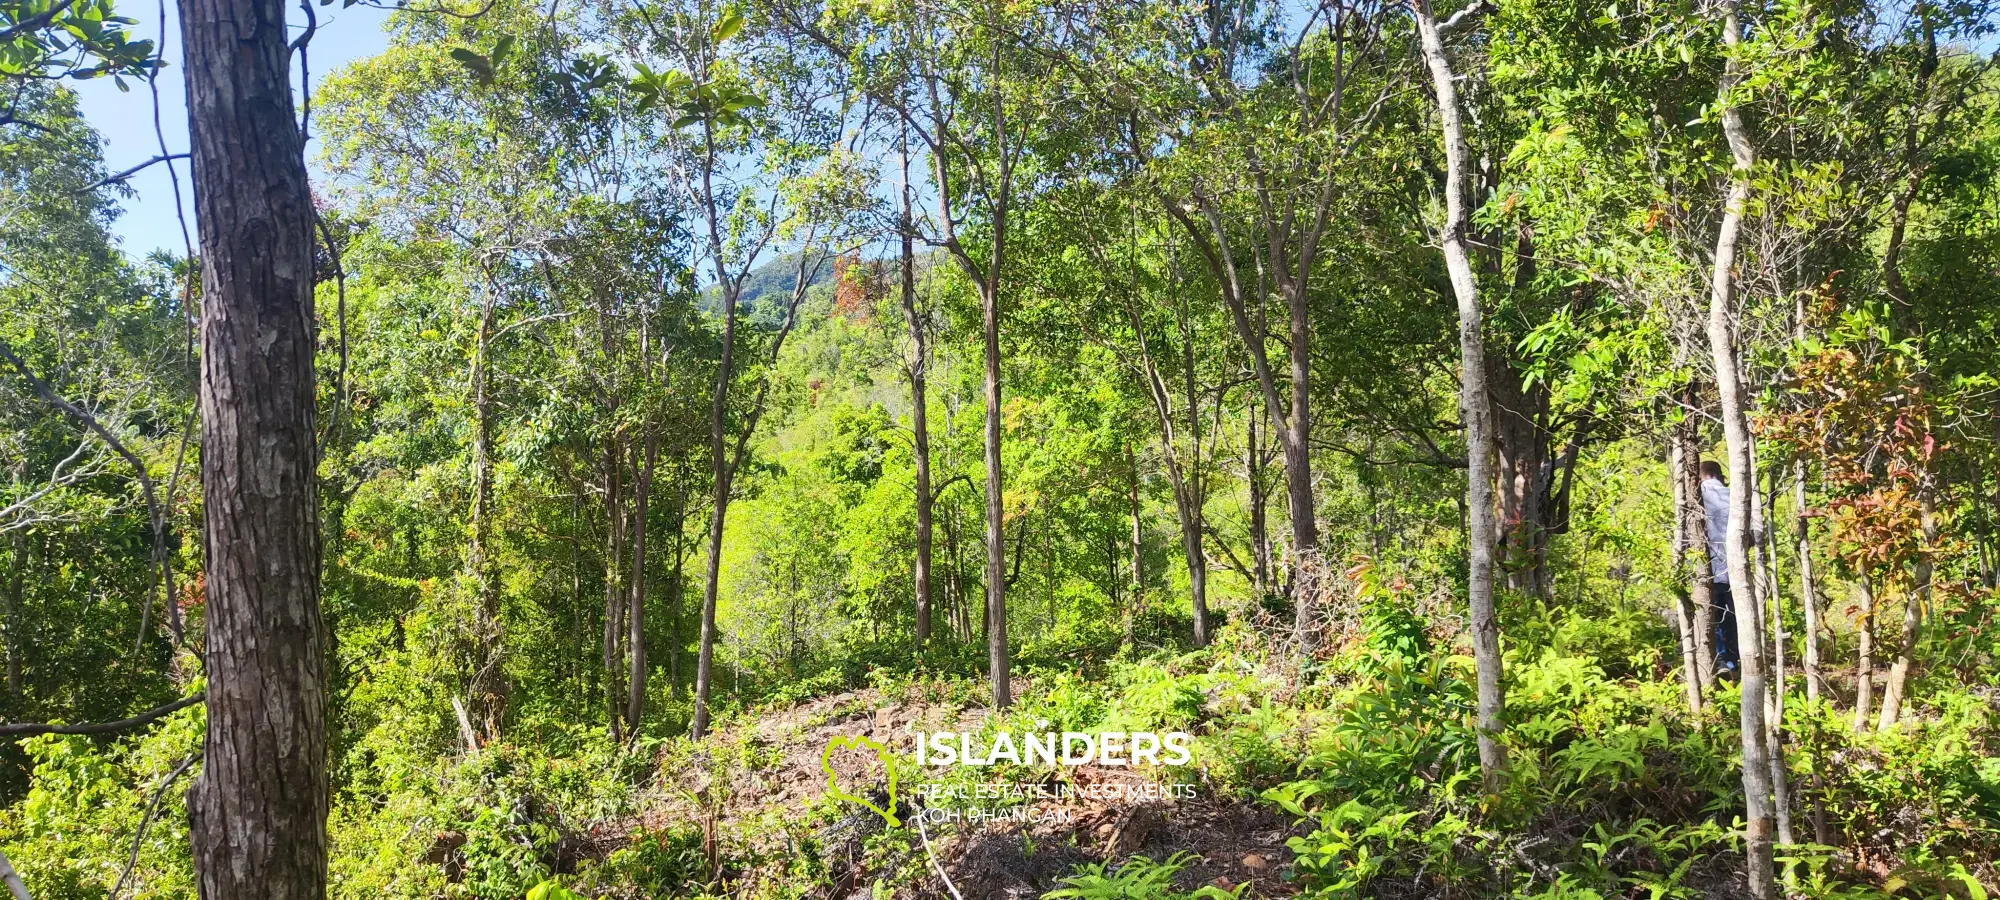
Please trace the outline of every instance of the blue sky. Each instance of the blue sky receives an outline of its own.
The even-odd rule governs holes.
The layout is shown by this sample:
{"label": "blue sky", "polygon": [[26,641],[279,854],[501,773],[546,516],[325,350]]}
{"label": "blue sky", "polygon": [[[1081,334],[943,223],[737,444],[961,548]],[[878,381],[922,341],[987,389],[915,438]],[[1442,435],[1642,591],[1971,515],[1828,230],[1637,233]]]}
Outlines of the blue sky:
{"label": "blue sky", "polygon": [[[144,82],[127,82],[132,90],[122,93],[109,78],[70,83],[78,93],[83,114],[104,138],[104,162],[108,171],[119,172],[159,154],[159,141],[153,128],[154,101]],[[185,249],[174,211],[173,190],[165,165],[155,165],[128,180],[136,195],[123,201],[124,212],[112,227],[125,252],[136,259],[161,248],[180,256]],[[159,117],[169,152],[182,153],[188,149],[185,101],[182,79],[177,3],[154,0],[124,0],[116,6],[119,13],[140,21],[133,29],[139,36],[159,39],[164,30],[164,58],[168,66],[159,77]],[[381,52],[388,45],[383,26],[390,14],[385,10],[359,5],[343,8],[337,4],[316,8],[321,27],[307,49],[314,82],[349,61]],[[176,160],[190,230],[195,225],[186,160]],[[289,12],[294,39],[304,28],[304,15],[294,5]],[[316,143],[307,148],[308,159],[317,155]],[[299,68],[293,64],[294,91]]]}

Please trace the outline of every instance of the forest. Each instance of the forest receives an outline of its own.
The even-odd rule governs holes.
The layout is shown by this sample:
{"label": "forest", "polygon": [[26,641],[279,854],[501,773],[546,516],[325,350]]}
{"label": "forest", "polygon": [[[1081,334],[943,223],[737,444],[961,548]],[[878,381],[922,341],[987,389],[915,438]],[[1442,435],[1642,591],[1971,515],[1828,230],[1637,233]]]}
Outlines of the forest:
{"label": "forest", "polygon": [[[393,0],[180,0],[176,6],[89,0],[0,0],[0,879],[15,900],[166,898],[1095,898],[1962,898],[2000,896],[2000,6],[1985,0]],[[135,251],[117,237],[143,174],[168,177],[170,250]],[[359,5],[385,10],[370,53],[316,64],[325,18]],[[87,116],[80,86],[106,80],[154,104],[150,122]],[[164,86],[186,91],[186,123],[161,124]],[[109,138],[157,151],[128,170]]]}

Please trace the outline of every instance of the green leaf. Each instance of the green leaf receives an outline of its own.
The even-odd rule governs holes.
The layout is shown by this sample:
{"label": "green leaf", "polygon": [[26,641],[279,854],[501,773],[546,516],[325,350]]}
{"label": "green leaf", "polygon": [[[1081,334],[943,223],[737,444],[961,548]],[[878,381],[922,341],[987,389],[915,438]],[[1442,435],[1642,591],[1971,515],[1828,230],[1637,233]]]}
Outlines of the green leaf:
{"label": "green leaf", "polygon": [[722,16],[716,23],[713,30],[713,39],[718,44],[727,41],[741,30],[745,23],[745,19],[741,13],[732,8],[724,12]]}
{"label": "green leaf", "polygon": [[480,84],[492,84],[494,77],[494,70],[491,62],[485,57],[469,49],[460,47],[451,49],[450,55],[469,71]]}

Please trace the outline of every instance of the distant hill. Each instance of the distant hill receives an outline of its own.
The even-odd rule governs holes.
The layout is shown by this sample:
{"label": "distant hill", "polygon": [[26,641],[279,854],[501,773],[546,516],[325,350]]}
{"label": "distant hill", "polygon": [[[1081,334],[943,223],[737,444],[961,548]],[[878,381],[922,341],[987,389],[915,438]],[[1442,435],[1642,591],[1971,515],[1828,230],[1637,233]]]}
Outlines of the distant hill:
{"label": "distant hill", "polygon": [[[745,279],[739,302],[739,308],[748,310],[764,297],[775,295],[779,300],[788,297],[795,287],[799,268],[799,253],[780,256],[754,268]],[[808,287],[829,283],[834,279],[834,265],[830,258],[815,271]],[[703,306],[712,309],[720,302],[720,288],[712,285],[703,291]]]}

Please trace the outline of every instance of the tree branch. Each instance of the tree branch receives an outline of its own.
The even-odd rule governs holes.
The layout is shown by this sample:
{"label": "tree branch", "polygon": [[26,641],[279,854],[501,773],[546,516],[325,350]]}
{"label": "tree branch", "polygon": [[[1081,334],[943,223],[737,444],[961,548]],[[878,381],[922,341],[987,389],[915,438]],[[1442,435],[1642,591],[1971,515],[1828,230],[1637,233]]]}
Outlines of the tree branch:
{"label": "tree branch", "polygon": [[[49,384],[33,373],[4,340],[0,340],[0,354],[43,399],[79,421],[100,438],[131,465],[141,486],[150,515],[154,541],[153,554],[163,584],[162,601],[168,608],[176,642],[181,640],[178,618],[171,618],[173,598],[172,570],[167,556],[165,514],[160,504],[150,475],[143,461],[87,411],[57,394]],[[150,610],[152,586],[148,585],[148,600],[143,604],[139,640],[143,642]]]}
{"label": "tree branch", "polygon": [[24,737],[45,734],[88,735],[114,734],[139,728],[180,710],[201,703],[205,700],[205,690],[190,696],[144,712],[129,718],[110,722],[73,725],[52,725],[40,723],[18,723],[0,724],[0,738]]}
{"label": "tree branch", "polygon": [[115,183],[121,182],[153,165],[172,160],[189,158],[189,152],[156,155],[152,158],[122,171],[99,180],[84,188],[80,193],[88,192]]}

